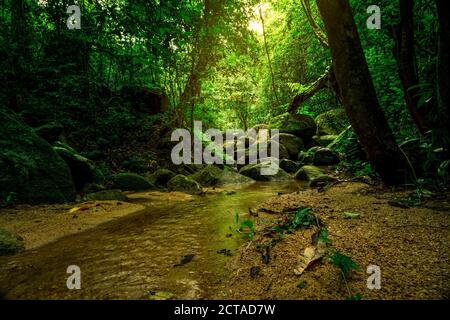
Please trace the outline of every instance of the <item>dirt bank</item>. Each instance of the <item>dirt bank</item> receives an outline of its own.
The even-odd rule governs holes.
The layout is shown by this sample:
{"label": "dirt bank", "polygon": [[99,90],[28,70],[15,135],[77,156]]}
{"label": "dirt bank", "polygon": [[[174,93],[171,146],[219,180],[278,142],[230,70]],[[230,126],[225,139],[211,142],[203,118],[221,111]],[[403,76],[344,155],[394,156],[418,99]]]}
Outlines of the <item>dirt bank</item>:
{"label": "dirt bank", "polygon": [[[218,293],[217,298],[246,299],[345,299],[351,295],[360,294],[363,299],[450,299],[450,228],[448,194],[442,195],[439,200],[430,199],[420,208],[402,208],[391,206],[388,202],[399,197],[404,197],[405,193],[399,192],[395,193],[358,183],[342,183],[322,192],[311,190],[276,197],[259,206],[259,217],[255,218],[258,231],[281,217],[284,212],[300,207],[309,207],[328,227],[331,246],[351,258],[362,267],[362,271],[358,273],[345,283],[339,269],[328,262],[321,262],[308,269],[300,276],[295,275],[293,270],[297,266],[299,257],[306,247],[311,246],[311,238],[316,229],[300,230],[282,240],[271,249],[269,264],[263,263],[262,252],[258,251],[255,244],[267,240],[267,236],[257,234],[252,244],[243,246],[228,266],[232,275],[230,281],[223,286],[223,292]],[[381,290],[368,290],[366,268],[370,265],[378,265],[381,269]],[[360,213],[360,219],[344,219],[344,212]],[[259,273],[251,272],[251,267],[257,267]]]}
{"label": "dirt bank", "polygon": [[58,205],[43,205],[39,206],[23,205],[7,208],[0,209],[0,228],[14,232],[24,238],[26,249],[34,249],[64,236],[79,233],[97,226],[105,222],[139,212],[145,208],[144,203],[154,202],[155,203],[163,203],[167,201],[189,201],[193,196],[178,192],[165,193],[159,192],[145,192],[143,193],[137,193],[127,194],[131,202],[115,201],[93,201],[78,203]]}

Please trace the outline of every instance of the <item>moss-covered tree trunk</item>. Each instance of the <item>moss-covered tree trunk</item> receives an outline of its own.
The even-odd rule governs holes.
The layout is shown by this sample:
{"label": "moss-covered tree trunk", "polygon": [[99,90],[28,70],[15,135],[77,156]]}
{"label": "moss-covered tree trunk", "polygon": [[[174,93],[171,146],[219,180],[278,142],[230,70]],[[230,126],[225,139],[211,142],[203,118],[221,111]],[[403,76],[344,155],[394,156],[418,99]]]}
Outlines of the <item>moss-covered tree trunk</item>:
{"label": "moss-covered tree trunk", "polygon": [[396,142],[378,101],[373,83],[364,54],[350,5],[348,0],[316,0],[325,25],[333,60],[333,68],[340,91],[342,100],[351,124],[373,167],[387,185],[394,185],[404,182],[408,173],[408,166],[404,157]]}

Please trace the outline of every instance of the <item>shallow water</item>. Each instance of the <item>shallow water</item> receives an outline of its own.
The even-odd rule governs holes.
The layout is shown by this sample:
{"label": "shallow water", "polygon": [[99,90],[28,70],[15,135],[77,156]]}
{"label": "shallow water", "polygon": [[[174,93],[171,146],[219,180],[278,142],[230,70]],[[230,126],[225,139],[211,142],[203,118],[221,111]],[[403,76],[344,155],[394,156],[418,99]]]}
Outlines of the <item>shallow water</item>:
{"label": "shallow water", "polygon": [[[223,289],[221,285],[229,274],[224,267],[229,258],[216,252],[222,249],[228,249],[233,253],[246,240],[234,231],[234,212],[239,212],[242,219],[248,219],[248,209],[267,199],[280,193],[294,192],[303,187],[294,181],[287,182],[270,182],[226,187],[228,191],[237,191],[233,194],[220,193],[194,197],[193,201],[185,202],[149,201],[143,203],[148,208],[136,214],[103,224],[95,228],[79,234],[68,236],[34,250],[0,260],[0,292],[6,299],[145,299],[151,291],[171,292],[178,299],[199,299],[216,297],[220,298]],[[66,271],[69,265],[78,265],[81,270],[81,290],[67,290],[66,282],[69,275]],[[185,255],[194,255],[192,261],[182,266],[175,267]]]}

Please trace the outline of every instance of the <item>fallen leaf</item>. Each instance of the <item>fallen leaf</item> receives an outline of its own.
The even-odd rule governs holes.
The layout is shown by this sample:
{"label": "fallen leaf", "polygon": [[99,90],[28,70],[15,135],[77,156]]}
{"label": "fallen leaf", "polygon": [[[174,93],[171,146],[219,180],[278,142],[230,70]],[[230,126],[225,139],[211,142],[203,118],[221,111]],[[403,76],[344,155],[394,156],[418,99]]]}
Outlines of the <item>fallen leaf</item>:
{"label": "fallen leaf", "polygon": [[313,263],[317,261],[322,258],[325,254],[326,250],[326,244],[322,242],[319,241],[317,245],[318,246],[311,246],[306,248],[303,253],[299,258],[299,261],[296,268],[294,269],[294,273],[299,276]]}
{"label": "fallen leaf", "polygon": [[69,213],[73,213],[78,211],[81,209],[79,207],[75,207],[71,209],[70,209]]}
{"label": "fallen leaf", "polygon": [[154,292],[149,292],[148,299],[151,300],[169,300],[173,299],[175,295],[173,293],[164,291],[156,291]]}
{"label": "fallen leaf", "polygon": [[361,215],[358,213],[349,212],[345,212],[344,214],[344,218],[347,219],[359,219]]}

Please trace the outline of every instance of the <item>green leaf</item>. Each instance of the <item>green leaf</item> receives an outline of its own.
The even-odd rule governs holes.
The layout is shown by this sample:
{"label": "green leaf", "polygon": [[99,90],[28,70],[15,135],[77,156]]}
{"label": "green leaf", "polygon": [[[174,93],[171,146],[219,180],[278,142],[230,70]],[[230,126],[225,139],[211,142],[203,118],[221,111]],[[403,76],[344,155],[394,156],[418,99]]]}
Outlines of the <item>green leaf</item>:
{"label": "green leaf", "polygon": [[327,244],[331,244],[331,240],[329,238],[328,228],[324,227],[320,229],[318,237],[318,242],[321,242]]}
{"label": "green leaf", "polygon": [[352,270],[357,271],[362,271],[362,268],[355,262],[349,257],[341,253],[337,250],[333,250],[330,256],[330,261],[331,259],[332,264],[339,268],[342,272],[343,276],[346,277],[348,276],[350,271]]}
{"label": "green leaf", "polygon": [[357,295],[350,296],[345,299],[350,300],[357,301],[362,300],[362,295],[359,293],[355,294]]}
{"label": "green leaf", "polygon": [[349,212],[345,212],[344,214],[344,218],[347,219],[359,219],[361,215],[358,213]]}

